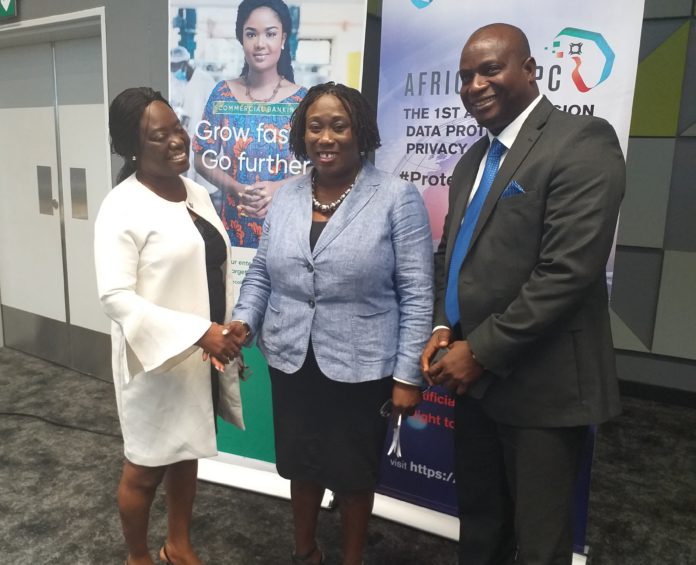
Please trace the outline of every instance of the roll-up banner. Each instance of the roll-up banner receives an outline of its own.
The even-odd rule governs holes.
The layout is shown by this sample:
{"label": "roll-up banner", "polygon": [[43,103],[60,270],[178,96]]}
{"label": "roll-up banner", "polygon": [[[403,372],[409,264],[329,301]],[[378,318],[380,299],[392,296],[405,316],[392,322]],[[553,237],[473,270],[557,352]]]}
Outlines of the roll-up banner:
{"label": "roll-up banner", "polygon": [[[486,132],[465,110],[460,99],[459,59],[464,42],[476,28],[499,21],[519,26],[527,35],[537,64],[537,81],[541,91],[560,109],[572,114],[601,116],[614,124],[625,156],[627,148],[643,12],[642,0],[585,0],[580,3],[560,3],[554,0],[500,0],[496,2],[449,0],[383,0],[378,118],[382,144],[376,155],[376,165],[416,184],[429,210],[434,249],[439,242],[448,205],[448,186],[455,164],[474,142]],[[407,421],[401,433],[402,458],[384,456],[381,492],[412,504],[429,508],[440,514],[456,516],[452,450],[453,402],[445,390],[433,389],[427,393],[416,414]],[[586,462],[578,485],[575,551],[583,551],[592,438],[588,443]],[[607,269],[609,283],[613,269],[613,252]],[[446,528],[456,536],[456,526]],[[401,513],[407,522],[409,513]]]}
{"label": "roll-up banner", "polygon": [[[169,7],[169,101],[191,136],[191,166],[187,175],[206,187],[229,235],[237,288],[256,251],[268,203],[277,187],[287,178],[304,172],[308,163],[297,161],[287,148],[290,116],[310,86],[331,80],[360,88],[366,16],[366,0],[347,0],[327,2],[316,0],[287,0],[281,14],[268,6],[245,9],[238,15],[239,0],[170,0]],[[245,351],[245,360],[252,374],[242,385],[246,431],[239,430],[223,421],[218,420],[218,458],[199,462],[199,478],[282,496],[289,496],[289,486],[275,472],[270,383],[266,363],[256,347]],[[254,82],[244,77],[265,71],[274,66],[278,72],[278,82],[272,94],[255,90]]]}

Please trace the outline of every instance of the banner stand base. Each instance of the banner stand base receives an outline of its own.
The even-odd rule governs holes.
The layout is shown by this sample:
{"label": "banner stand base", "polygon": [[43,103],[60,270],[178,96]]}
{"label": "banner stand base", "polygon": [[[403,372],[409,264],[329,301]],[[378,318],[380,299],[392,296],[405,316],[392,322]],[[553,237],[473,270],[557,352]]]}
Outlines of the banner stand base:
{"label": "banner stand base", "polygon": [[381,494],[376,494],[374,506],[373,515],[455,541],[459,539],[459,521],[456,517],[406,502]]}
{"label": "banner stand base", "polygon": [[[290,482],[277,474],[274,464],[226,453],[220,453],[216,457],[199,460],[198,473],[198,479],[205,481],[286,499],[290,500]],[[334,494],[327,489],[321,504],[322,508],[328,509],[333,506]]]}

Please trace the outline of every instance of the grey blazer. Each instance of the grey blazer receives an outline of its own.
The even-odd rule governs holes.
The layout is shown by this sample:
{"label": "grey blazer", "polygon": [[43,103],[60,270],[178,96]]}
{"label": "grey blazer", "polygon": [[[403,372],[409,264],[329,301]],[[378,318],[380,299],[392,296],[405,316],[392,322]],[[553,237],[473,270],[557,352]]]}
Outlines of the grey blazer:
{"label": "grey blazer", "polygon": [[293,178],[277,191],[266,219],[258,251],[245,276],[233,317],[249,324],[270,366],[288,373],[297,371],[305,360],[310,336],[319,367],[326,376],[337,381],[358,382],[390,376],[420,385],[419,356],[431,330],[433,292],[432,287],[433,263],[431,230],[422,198],[414,185],[379,170],[366,160],[352,190],[325,227],[312,252],[309,239],[312,216],[310,175]]}
{"label": "grey blazer", "polygon": [[[545,97],[530,114],[500,168],[483,207],[458,279],[461,333],[487,371],[470,393],[479,398],[486,413],[498,422],[523,426],[566,426],[598,423],[620,412],[620,407],[609,319],[605,267],[611,249],[620,203],[625,189],[625,162],[614,130],[604,119],[572,116],[555,109]],[[480,162],[488,144],[487,137],[478,141],[461,159],[454,171],[450,191],[450,206],[441,243],[436,253],[436,286],[435,323],[445,325],[444,297],[452,248]]]}

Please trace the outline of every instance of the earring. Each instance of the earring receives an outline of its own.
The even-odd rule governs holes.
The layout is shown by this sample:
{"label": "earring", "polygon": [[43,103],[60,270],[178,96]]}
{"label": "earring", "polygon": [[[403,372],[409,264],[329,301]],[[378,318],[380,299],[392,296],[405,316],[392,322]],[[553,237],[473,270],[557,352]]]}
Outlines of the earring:
{"label": "earring", "polygon": [[137,162],[137,158],[134,154],[131,158],[131,160],[135,162],[136,160]]}

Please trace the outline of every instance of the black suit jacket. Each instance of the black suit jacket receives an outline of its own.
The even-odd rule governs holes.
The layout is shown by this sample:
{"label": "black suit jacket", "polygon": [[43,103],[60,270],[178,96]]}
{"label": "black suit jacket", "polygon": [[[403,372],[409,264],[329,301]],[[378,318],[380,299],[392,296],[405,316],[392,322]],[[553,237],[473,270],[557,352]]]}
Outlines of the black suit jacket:
{"label": "black suit jacket", "polygon": [[[604,119],[574,116],[559,111],[544,97],[531,113],[502,164],[483,207],[458,279],[462,339],[466,339],[487,373],[470,391],[493,420],[511,425],[552,427],[599,423],[619,413],[620,406],[609,318],[605,268],[611,248],[625,183],[625,162],[614,130]],[[442,240],[435,256],[435,324],[448,325],[443,309],[451,253],[480,162],[489,142],[486,136],[471,147],[455,168],[450,188],[450,203]],[[526,192],[501,199],[504,190],[514,179]]]}

